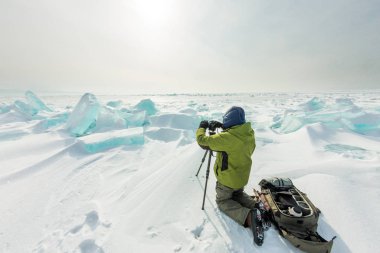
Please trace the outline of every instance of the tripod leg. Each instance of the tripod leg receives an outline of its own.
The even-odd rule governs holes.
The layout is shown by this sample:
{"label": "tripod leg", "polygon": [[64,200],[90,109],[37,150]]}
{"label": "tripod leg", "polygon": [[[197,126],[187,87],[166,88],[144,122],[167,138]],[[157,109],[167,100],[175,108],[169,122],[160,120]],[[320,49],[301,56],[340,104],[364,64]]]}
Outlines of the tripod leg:
{"label": "tripod leg", "polygon": [[199,173],[202,166],[204,162],[208,152],[210,151],[208,150],[206,150],[201,162],[201,163],[198,170],[196,174],[197,177]]}
{"label": "tripod leg", "polygon": [[206,180],[204,192],[202,207],[202,210],[204,210],[205,199],[207,188],[208,180],[210,171],[210,167],[211,161],[212,152],[210,150],[209,155],[208,164],[206,172]]}

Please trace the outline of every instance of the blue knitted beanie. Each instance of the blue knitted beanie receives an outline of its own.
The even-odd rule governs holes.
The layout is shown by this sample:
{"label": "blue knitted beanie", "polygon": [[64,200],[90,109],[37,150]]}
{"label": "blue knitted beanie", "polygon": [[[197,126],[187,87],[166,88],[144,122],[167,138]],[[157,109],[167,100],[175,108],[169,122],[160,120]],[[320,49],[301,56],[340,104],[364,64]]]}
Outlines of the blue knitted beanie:
{"label": "blue knitted beanie", "polygon": [[240,107],[233,106],[224,114],[223,119],[223,128],[226,129],[236,125],[240,125],[245,123],[245,114],[244,110]]}

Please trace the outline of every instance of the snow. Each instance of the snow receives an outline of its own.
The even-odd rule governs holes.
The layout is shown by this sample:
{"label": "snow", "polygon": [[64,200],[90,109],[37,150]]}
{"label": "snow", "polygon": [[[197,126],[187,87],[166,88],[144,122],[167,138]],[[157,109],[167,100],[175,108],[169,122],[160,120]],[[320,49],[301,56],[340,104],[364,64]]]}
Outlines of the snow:
{"label": "snow", "polygon": [[273,226],[267,233],[263,247],[254,246],[251,232],[237,224],[218,210],[215,201],[215,177],[211,171],[206,197],[205,210],[201,210],[207,162],[201,169],[199,176],[195,177],[204,153],[196,143],[194,135],[199,122],[204,119],[220,120],[224,112],[233,105],[242,106],[256,133],[257,147],[253,155],[253,163],[250,180],[245,190],[251,194],[253,186],[256,190],[261,179],[272,176],[289,177],[300,190],[304,191],[321,211],[318,231],[328,241],[335,235],[333,252],[377,252],[380,222],[380,93],[371,91],[309,94],[284,93],[230,94],[192,94],[105,96],[87,93],[82,96],[66,95],[37,95],[29,91],[22,97],[1,96],[0,107],[0,226],[0,252],[8,253],[29,252],[37,253],[64,252],[84,253],[135,252],[301,252],[280,236]]}

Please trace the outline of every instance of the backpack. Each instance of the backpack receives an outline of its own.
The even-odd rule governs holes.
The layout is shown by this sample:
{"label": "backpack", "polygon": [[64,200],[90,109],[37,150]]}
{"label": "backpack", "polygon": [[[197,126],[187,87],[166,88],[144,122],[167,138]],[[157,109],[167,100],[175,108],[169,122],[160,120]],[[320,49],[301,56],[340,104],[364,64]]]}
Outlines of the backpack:
{"label": "backpack", "polygon": [[269,217],[272,222],[277,228],[280,234],[296,247],[306,252],[313,253],[330,253],[333,245],[333,241],[336,237],[333,238],[329,241],[326,240],[317,233],[318,220],[320,212],[309,199],[306,194],[297,189],[289,178],[268,178],[260,181],[261,193],[264,197],[270,208]]}

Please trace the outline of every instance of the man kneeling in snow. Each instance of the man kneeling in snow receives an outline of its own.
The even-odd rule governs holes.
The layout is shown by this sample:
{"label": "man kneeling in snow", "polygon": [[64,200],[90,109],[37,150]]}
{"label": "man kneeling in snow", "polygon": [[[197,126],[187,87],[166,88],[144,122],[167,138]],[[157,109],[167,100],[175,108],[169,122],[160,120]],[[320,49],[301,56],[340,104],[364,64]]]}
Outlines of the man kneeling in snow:
{"label": "man kneeling in snow", "polygon": [[196,133],[197,142],[201,147],[205,147],[217,152],[214,168],[214,172],[217,179],[216,190],[216,203],[221,211],[240,224],[246,227],[251,227],[251,214],[256,202],[249,195],[244,192],[244,186],[248,183],[252,162],[251,157],[255,148],[255,140],[254,133],[250,123],[246,123],[244,110],[240,107],[232,107],[227,111],[223,117],[223,126],[224,131],[210,136],[206,136],[206,130],[209,126],[209,121],[202,121]]}

